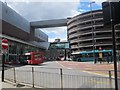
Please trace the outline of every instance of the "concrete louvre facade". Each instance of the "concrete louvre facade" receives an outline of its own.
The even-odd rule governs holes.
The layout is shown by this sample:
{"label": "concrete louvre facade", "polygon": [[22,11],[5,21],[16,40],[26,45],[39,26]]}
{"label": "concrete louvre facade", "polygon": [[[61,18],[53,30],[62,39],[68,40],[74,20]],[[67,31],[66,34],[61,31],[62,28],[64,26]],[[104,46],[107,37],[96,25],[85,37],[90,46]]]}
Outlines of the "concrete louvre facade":
{"label": "concrete louvre facade", "polygon": [[[67,25],[68,31],[67,29],[68,33],[68,40],[69,40],[72,53],[75,53],[83,51],[92,51],[93,49],[93,38],[94,38],[94,46],[95,50],[100,50],[98,49],[107,50],[112,50],[112,31],[110,27],[104,27],[103,19],[103,15],[102,10],[95,10],[95,11],[83,13],[84,14],[80,14],[74,17],[68,19]],[[117,50],[120,50],[120,27],[117,27],[115,33],[116,31],[116,44]],[[94,31],[94,37],[93,34],[93,33]],[[92,27],[93,29],[93,30],[92,32]],[[93,19],[92,17],[93,14]]]}

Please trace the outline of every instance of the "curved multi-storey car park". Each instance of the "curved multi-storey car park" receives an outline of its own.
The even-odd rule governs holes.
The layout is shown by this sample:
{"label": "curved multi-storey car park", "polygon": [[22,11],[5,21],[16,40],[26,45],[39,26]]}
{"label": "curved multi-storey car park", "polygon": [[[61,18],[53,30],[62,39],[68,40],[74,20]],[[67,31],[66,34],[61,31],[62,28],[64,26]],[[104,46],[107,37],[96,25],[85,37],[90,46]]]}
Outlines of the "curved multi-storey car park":
{"label": "curved multi-storey car park", "polygon": [[[68,30],[68,41],[69,39],[72,54],[79,54],[79,53],[84,51],[85,52],[91,51],[91,53],[95,51],[95,52],[99,52],[101,49],[101,51],[110,50],[112,51],[112,31],[110,27],[104,27],[103,18],[103,14],[102,10],[96,10],[88,12],[81,14],[80,14],[72,18],[69,18],[67,23],[68,27],[67,26]],[[120,27],[116,28],[116,44],[118,51],[120,48],[120,32],[119,28]]]}

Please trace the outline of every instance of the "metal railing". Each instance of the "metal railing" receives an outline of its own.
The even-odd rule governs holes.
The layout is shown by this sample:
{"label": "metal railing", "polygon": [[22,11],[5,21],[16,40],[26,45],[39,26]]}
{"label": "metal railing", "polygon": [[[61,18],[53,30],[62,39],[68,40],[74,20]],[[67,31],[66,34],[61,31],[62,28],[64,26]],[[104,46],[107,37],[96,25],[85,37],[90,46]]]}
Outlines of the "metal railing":
{"label": "metal railing", "polygon": [[[13,68],[6,69],[5,72],[5,80],[8,80],[15,83],[23,83],[32,86],[34,89],[34,87],[49,88],[115,88],[114,83],[114,77],[111,76],[113,76],[113,72],[112,70],[104,71],[100,70],[102,71],[96,70],[85,70],[85,71],[77,69],[71,71],[71,69],[52,68],[48,68],[34,67],[11,67]],[[107,75],[109,76],[96,75],[92,73],[99,73],[97,72],[102,73],[103,73]],[[91,75],[90,73],[91,71]]]}

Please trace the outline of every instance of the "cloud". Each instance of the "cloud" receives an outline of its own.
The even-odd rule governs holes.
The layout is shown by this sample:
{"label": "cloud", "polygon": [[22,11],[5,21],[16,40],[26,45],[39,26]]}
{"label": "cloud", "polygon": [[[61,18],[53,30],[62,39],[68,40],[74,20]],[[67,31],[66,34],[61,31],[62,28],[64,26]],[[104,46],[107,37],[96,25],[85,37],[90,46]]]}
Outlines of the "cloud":
{"label": "cloud", "polygon": [[82,13],[93,10],[102,9],[102,2],[107,1],[105,0],[81,0],[78,6],[78,9],[77,10]]}
{"label": "cloud", "polygon": [[23,2],[13,2],[15,3],[9,2],[9,5],[20,14],[28,20],[31,21],[45,20],[54,19],[59,19],[64,18],[71,17],[75,15],[77,14],[75,13],[78,13],[76,10],[79,3],[77,2],[31,2],[27,3]]}
{"label": "cloud", "polygon": [[60,38],[62,40],[67,40],[67,27],[59,27],[57,28],[51,28],[41,29],[42,31],[46,33],[49,37],[49,41],[53,41],[57,38]]}
{"label": "cloud", "polygon": [[[15,0],[14,2],[8,2],[8,0],[7,1],[9,6],[11,7],[21,15],[29,21],[35,21],[44,20],[57,19],[61,19],[69,17],[72,17],[78,14],[79,14],[81,13],[76,10],[79,4],[79,0],[64,0],[62,3],[62,0],[60,2],[60,0],[53,2],[53,0],[52,1],[48,0],[44,1],[37,1],[35,0],[35,2],[28,0],[27,1],[25,0],[20,1]],[[59,27],[55,28],[46,28],[41,31],[45,32],[49,37],[49,41],[53,41],[55,38],[59,38],[63,40],[67,40],[67,27]]]}
{"label": "cloud", "polygon": [[[57,19],[61,19],[69,17],[72,17],[81,13],[82,12],[77,11],[78,5],[79,7],[79,2],[83,0],[6,0],[7,1],[8,5],[29,21],[35,21],[44,20]],[[65,27],[59,27],[57,28],[46,28],[41,31],[45,32],[49,37],[49,40],[52,41],[56,38],[59,38],[63,40],[67,40],[67,28]],[[95,0],[96,2],[100,2],[102,0]],[[86,2],[89,0],[84,0],[84,2]],[[87,9],[80,9],[85,11]],[[5,0],[2,0],[4,2]]]}
{"label": "cloud", "polygon": [[[7,2],[79,2],[81,0],[7,0]],[[3,1],[5,0],[1,0]]]}
{"label": "cloud", "polygon": [[65,38],[61,37],[62,38],[49,38],[48,41],[50,42],[54,42],[55,40],[56,39],[60,39],[62,41],[67,41]]}

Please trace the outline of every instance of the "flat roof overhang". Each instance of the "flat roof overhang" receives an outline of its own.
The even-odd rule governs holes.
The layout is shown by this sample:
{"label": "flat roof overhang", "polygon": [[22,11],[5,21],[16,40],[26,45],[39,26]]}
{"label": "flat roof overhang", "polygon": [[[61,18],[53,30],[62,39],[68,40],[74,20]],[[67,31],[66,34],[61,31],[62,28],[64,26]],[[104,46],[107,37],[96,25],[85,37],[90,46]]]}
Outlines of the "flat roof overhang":
{"label": "flat roof overhang", "polygon": [[29,45],[35,47],[45,50],[46,48],[43,46],[38,46],[29,42],[24,41],[16,38],[12,37],[6,35],[0,34],[0,38],[5,38],[9,40],[23,44]]}
{"label": "flat roof overhang", "polygon": [[40,21],[36,21],[30,22],[30,26],[36,28],[44,28],[57,27],[67,26],[67,19],[54,19],[52,20],[48,20]]}

